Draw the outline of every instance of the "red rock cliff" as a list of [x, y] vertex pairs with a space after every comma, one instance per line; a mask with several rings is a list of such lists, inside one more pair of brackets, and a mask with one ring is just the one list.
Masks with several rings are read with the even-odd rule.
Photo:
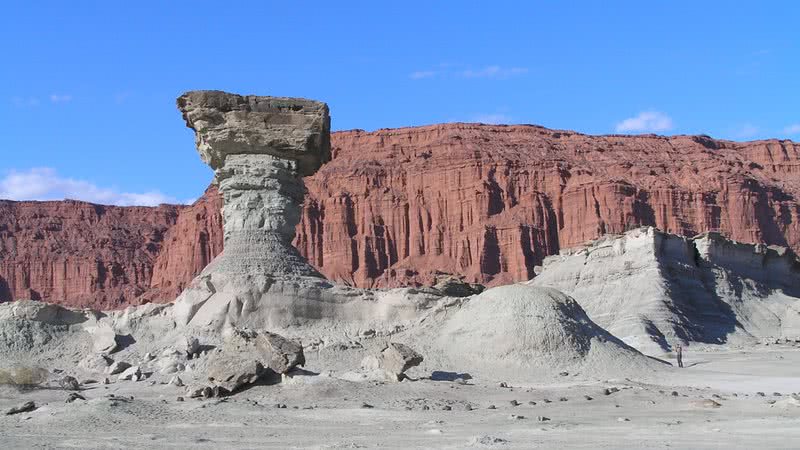
[[[305, 182], [309, 191], [294, 245], [326, 276], [360, 286], [383, 286], [431, 282], [437, 270], [465, 275], [470, 281], [497, 284], [530, 278], [542, 257], [608, 233], [618, 233], [640, 225], [652, 225], [669, 232], [687, 235], [718, 229], [735, 240], [785, 245], [800, 251], [800, 144], [774, 140], [740, 143], [716, 140], [703, 136], [591, 136], [530, 126], [495, 126], [468, 124], [451, 124], [402, 129], [339, 132], [332, 135], [333, 160]], [[110, 259], [141, 276], [127, 276], [118, 287], [76, 290], [87, 297], [70, 296], [73, 290], [45, 277], [18, 282], [18, 266], [52, 264], [66, 252], [94, 262], [98, 258], [92, 233], [84, 233], [85, 247], [62, 247], [70, 239], [52, 238], [51, 246], [11, 257], [6, 245], [0, 250], [0, 299], [28, 297], [24, 285], [48, 300], [61, 301], [40, 286], [53, 284], [70, 303], [115, 306], [122, 298], [129, 301], [170, 300], [221, 250], [221, 200], [213, 187], [192, 207], [122, 208], [116, 227], [133, 236], [145, 236], [141, 223], [161, 209], [178, 212], [172, 221], [167, 220], [160, 241], [136, 238], [157, 250], [137, 253], [122, 249]], [[0, 239], [28, 242], [35, 230], [50, 236], [73, 231], [48, 231], [51, 212], [42, 209], [36, 217], [24, 212], [38, 204], [2, 202], [0, 223], [10, 223], [25, 215], [30, 230], [23, 236], [17, 231], [0, 228]]]

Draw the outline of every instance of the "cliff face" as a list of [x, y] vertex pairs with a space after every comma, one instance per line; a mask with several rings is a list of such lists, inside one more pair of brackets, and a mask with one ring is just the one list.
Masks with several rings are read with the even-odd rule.
[[[775, 140], [739, 143], [698, 136], [591, 136], [530, 126], [495, 126], [468, 124], [449, 124], [371, 132], [353, 131], [333, 133], [331, 141], [333, 159], [305, 181], [308, 191], [294, 244], [327, 277], [360, 286], [385, 286], [433, 282], [437, 270], [464, 275], [468, 280], [494, 285], [533, 277], [533, 267], [548, 255], [609, 233], [617, 233], [646, 224], [671, 233], [689, 236], [714, 229], [738, 241], [784, 245], [800, 251], [800, 144]], [[170, 300], [222, 249], [221, 199], [213, 187], [192, 207], [130, 208], [101, 208], [118, 211], [117, 233], [129, 233], [131, 242], [149, 243], [154, 251], [134, 252], [126, 247], [102, 246], [84, 221], [64, 226], [60, 232], [47, 229], [53, 213], [42, 209], [35, 218], [31, 213], [39, 203], [0, 202], [0, 224], [12, 224], [26, 216], [29, 229], [24, 235], [12, 227], [0, 228], [0, 300], [28, 297], [25, 288], [34, 289], [43, 300], [63, 301], [51, 293], [58, 290], [72, 304], [115, 306], [121, 297], [127, 301]], [[111, 259], [130, 273], [118, 288], [88, 289], [89, 297], [78, 299], [62, 285], [86, 282], [84, 274], [72, 281], [19, 281], [19, 267], [57, 264], [67, 253], [76, 261], [107, 260], [99, 249], [114, 255]], [[39, 252], [10, 253], [7, 242], [14, 240], [25, 247], [36, 231], [44, 234], [51, 246], [34, 246]], [[151, 243], [141, 223], [154, 224], [158, 211], [166, 211], [162, 239]], [[69, 246], [64, 234], [80, 233], [87, 245]], [[51, 205], [69, 205], [77, 202], [47, 202]]]
[[154, 263], [161, 250], [164, 237], [175, 223], [180, 208], [172, 206], [162, 206], [157, 208], [100, 206], [77, 201], [20, 202], [0, 201], [0, 301], [19, 299], [45, 300], [72, 306], [87, 306], [101, 308], [117, 308], [132, 303], [149, 289]]
[[469, 281], [497, 284], [533, 277], [532, 269], [543, 257], [607, 233], [617, 233], [642, 225], [652, 225], [668, 232], [687, 235], [716, 229], [743, 242], [762, 242], [800, 248], [800, 146], [789, 141], [729, 142], [698, 136], [590, 136], [529, 126], [494, 126], [452, 124], [406, 129], [336, 133], [332, 138], [334, 159], [306, 181], [310, 194], [295, 244], [326, 276], [363, 286], [429, 282], [435, 269], [465, 275]]

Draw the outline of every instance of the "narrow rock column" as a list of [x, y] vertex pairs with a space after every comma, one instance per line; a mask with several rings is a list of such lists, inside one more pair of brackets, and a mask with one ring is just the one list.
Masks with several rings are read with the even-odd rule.
[[327, 105], [320, 102], [296, 98], [243, 96], [216, 91], [191, 91], [179, 97], [177, 102], [187, 126], [195, 131], [196, 144], [201, 157], [215, 172], [215, 179], [223, 196], [224, 252], [203, 273], [272, 274], [282, 276], [322, 276], [303, 259], [292, 245], [296, 226], [300, 220], [302, 203], [306, 191], [301, 177], [311, 175], [330, 159], [330, 119]]

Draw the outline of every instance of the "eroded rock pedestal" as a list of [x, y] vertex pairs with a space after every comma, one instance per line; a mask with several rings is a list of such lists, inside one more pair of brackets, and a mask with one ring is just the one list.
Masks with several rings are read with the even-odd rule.
[[176, 324], [218, 329], [237, 327], [280, 329], [301, 325], [313, 321], [324, 326], [343, 323], [380, 324], [395, 320], [414, 320], [420, 309], [439, 299], [440, 295], [419, 295], [409, 290], [394, 292], [373, 292], [333, 284], [317, 272], [292, 245], [305, 193], [302, 177], [312, 174], [330, 158], [330, 120], [327, 104], [310, 100], [276, 97], [241, 96], [217, 91], [196, 91], [182, 95], [177, 102], [187, 125], [195, 131], [197, 148], [203, 160], [213, 168], [223, 200], [224, 251], [202, 271], [174, 302], [173, 315]]
[[183, 95], [176, 100], [187, 126], [195, 131], [197, 148], [202, 158], [215, 172], [215, 179], [223, 196], [224, 250], [191, 284], [178, 299], [176, 310], [183, 324], [196, 319], [203, 324], [219, 321], [221, 311], [232, 324], [245, 312], [259, 308], [264, 293], [272, 289], [276, 282], [291, 282], [293, 286], [307, 286], [323, 280], [322, 276], [302, 258], [292, 245], [305, 193], [302, 177], [313, 174], [322, 164], [330, 159], [330, 119], [327, 105], [321, 102], [295, 98], [243, 96], [216, 91], [194, 91]]
[[197, 148], [202, 158], [215, 172], [215, 179], [223, 196], [224, 253], [213, 262], [213, 272], [243, 273], [248, 271], [295, 276], [321, 276], [292, 246], [296, 227], [300, 220], [302, 204], [306, 191], [301, 177], [313, 174], [330, 158], [330, 119], [327, 105], [321, 102], [295, 98], [243, 96], [216, 91], [195, 91], [183, 95], [176, 101], [187, 125], [195, 131]]

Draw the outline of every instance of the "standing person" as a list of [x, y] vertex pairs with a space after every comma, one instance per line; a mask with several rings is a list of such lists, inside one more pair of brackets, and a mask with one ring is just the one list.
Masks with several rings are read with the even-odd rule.
[[682, 353], [682, 347], [680, 344], [676, 344], [676, 354], [678, 366], [679, 368], [683, 368]]

